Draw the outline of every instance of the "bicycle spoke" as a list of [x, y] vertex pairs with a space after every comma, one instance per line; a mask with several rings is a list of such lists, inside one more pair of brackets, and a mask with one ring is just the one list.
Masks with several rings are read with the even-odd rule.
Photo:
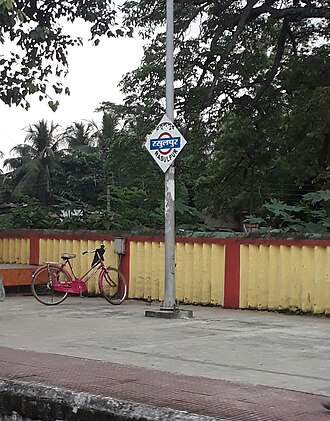
[[54, 286], [57, 283], [63, 283], [68, 281], [69, 279], [68, 275], [59, 267], [54, 265], [45, 265], [37, 270], [34, 274], [31, 285], [31, 289], [32, 293], [37, 300], [42, 303], [46, 305], [56, 305], [64, 301], [67, 297], [69, 293], [54, 290]]
[[121, 272], [117, 269], [112, 267], [108, 267], [102, 275], [100, 285], [100, 289], [104, 297], [112, 304], [119, 305], [125, 300], [127, 292], [127, 286], [124, 277]]

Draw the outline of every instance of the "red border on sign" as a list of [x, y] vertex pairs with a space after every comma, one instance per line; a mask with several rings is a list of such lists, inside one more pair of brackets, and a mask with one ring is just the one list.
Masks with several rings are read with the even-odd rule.
[[[159, 148], [159, 153], [163, 155], [167, 155], [171, 152], [173, 148], [170, 149], [166, 152], [162, 152], [161, 148], [160, 150]], [[162, 136], [166, 136], [165, 135], [169, 137], [170, 138], [172, 138], [171, 134], [167, 132], [162, 133], [159, 137], [159, 140]]]

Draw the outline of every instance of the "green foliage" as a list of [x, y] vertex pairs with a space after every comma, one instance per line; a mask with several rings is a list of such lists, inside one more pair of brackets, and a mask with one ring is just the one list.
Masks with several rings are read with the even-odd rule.
[[86, 153], [79, 150], [72, 150], [71, 153], [63, 156], [57, 161], [53, 173], [53, 193], [56, 197], [52, 199], [60, 205], [63, 205], [62, 201], [68, 200], [71, 203], [85, 203], [93, 205], [97, 205], [99, 195], [103, 192], [105, 182], [103, 168], [103, 162], [97, 152], [90, 153]]
[[[312, 8], [292, 4], [286, 1], [269, 4], [264, 1], [242, 3], [234, 2], [227, 6], [210, 0], [193, 2], [178, 0], [175, 4], [175, 93], [176, 124], [188, 142], [176, 161], [176, 218], [178, 229], [207, 229], [204, 224], [205, 216], [212, 215], [216, 220], [235, 219], [237, 229], [246, 215], [256, 213], [267, 202], [267, 222], [278, 229], [317, 229], [314, 224], [327, 228], [327, 211], [321, 198], [313, 197], [314, 203], [310, 202], [307, 193], [328, 190], [330, 177], [330, 142], [329, 97], [330, 77], [328, 35], [328, 8], [318, 3]], [[121, 106], [108, 102], [99, 105], [104, 118], [100, 127], [75, 122], [63, 135], [69, 147], [48, 168], [51, 196], [49, 202], [71, 213], [57, 216], [57, 226], [103, 229], [162, 229], [164, 225], [164, 177], [144, 148], [146, 134], [151, 132], [163, 113], [165, 106], [165, 35], [164, 30], [165, 0], [124, 1], [124, 24], [130, 33], [135, 26], [148, 41], [140, 67], [125, 76], [121, 84], [126, 102]], [[12, 162], [18, 181], [26, 164], [36, 172], [27, 174], [30, 181], [38, 172], [43, 161], [35, 160], [31, 150], [26, 151]], [[35, 195], [36, 185], [25, 183], [32, 189], [27, 192]], [[47, 36], [41, 31], [37, 31], [32, 37]], [[82, 213], [75, 216], [74, 210]]]
[[122, 225], [120, 220], [119, 222], [117, 216], [114, 212], [102, 211], [97, 211], [99, 212], [94, 212], [88, 215], [86, 219], [86, 224], [89, 229], [98, 230], [116, 231], [120, 230], [124, 230], [126, 229], [125, 225]]
[[[143, 232], [150, 231], [162, 231], [164, 227], [164, 208], [163, 203], [150, 197], [141, 189], [135, 187], [131, 188], [124, 188], [116, 187], [111, 189], [111, 211], [99, 210], [85, 202], [79, 201], [72, 201], [62, 198], [57, 198], [56, 205], [47, 208], [43, 207], [36, 199], [27, 196], [21, 197], [21, 204], [15, 208], [7, 222], [4, 221], [3, 228], [46, 228], [69, 229], [73, 230], [82, 229]], [[177, 226], [179, 230], [185, 229], [192, 230], [197, 227], [201, 230], [202, 222], [202, 216], [197, 210], [186, 204], [183, 198], [179, 198], [176, 203]], [[100, 203], [106, 199], [101, 196]]]
[[322, 202], [327, 203], [325, 202], [330, 202], [330, 190], [322, 190], [324, 191], [319, 191], [307, 194], [306, 193], [303, 197], [304, 202], [308, 202], [312, 205]]
[[153, 197], [149, 197], [143, 189], [136, 187], [113, 187], [111, 190], [111, 208], [114, 213], [113, 216], [113, 221], [124, 230], [134, 230], [145, 227], [156, 229], [162, 228], [164, 219], [157, 200]]
[[[318, 2], [312, 10], [286, 1], [269, 4], [265, 1], [242, 4], [238, 2], [223, 4], [214, 1], [192, 2], [177, 0], [175, 4], [175, 58], [174, 62], [176, 123], [189, 142], [176, 162], [177, 171], [189, 192], [189, 205], [217, 218], [234, 215], [239, 227], [245, 214], [251, 214], [267, 200], [276, 199], [286, 201], [290, 204], [309, 191], [328, 188], [330, 161], [329, 89], [330, 85], [329, 51], [329, 6]], [[164, 0], [125, 1], [123, 8], [126, 24], [135, 27], [148, 41], [140, 67], [124, 77], [122, 84], [126, 106], [131, 112], [135, 127], [144, 135], [153, 128], [158, 116], [164, 111], [165, 97], [165, 65]]]
[[47, 99], [49, 106], [55, 111], [59, 102], [48, 98], [61, 93], [70, 94], [69, 87], [63, 87], [62, 79], [67, 72], [67, 60], [68, 48], [82, 43], [81, 39], [72, 37], [65, 33], [62, 25], [64, 21], [73, 22], [79, 18], [90, 23], [91, 37], [94, 43], [98, 45], [101, 35], [115, 36], [111, 29], [115, 24], [115, 11], [110, 0], [99, 1], [91, 0], [80, 2], [70, 0], [65, 2], [56, 2], [48, 0], [38, 3], [34, 0], [21, 1], [1, 0], [0, 5], [0, 45], [5, 43], [12, 50], [2, 55], [0, 61], [0, 100], [9, 105], [21, 105], [28, 109], [29, 105], [27, 97], [37, 92], [40, 100]]
[[11, 223], [12, 227], [19, 228], [50, 228], [51, 226], [50, 219], [47, 214], [42, 208], [40, 203], [37, 199], [26, 196], [22, 196], [20, 205], [15, 208], [12, 212], [11, 217]]
[[9, 214], [0, 214], [0, 229], [9, 229], [13, 228], [13, 224], [11, 215]]
[[318, 191], [311, 193], [305, 194], [300, 202], [294, 205], [289, 205], [283, 202], [274, 199], [263, 205], [265, 211], [262, 212], [263, 216], [252, 216], [246, 219], [246, 222], [260, 224], [261, 229], [272, 230], [278, 230], [286, 232], [319, 233], [330, 231], [330, 190], [324, 191]]
[[92, 153], [96, 144], [96, 136], [94, 124], [91, 122], [75, 122], [67, 127], [63, 135], [66, 143], [67, 143], [68, 151], [73, 150], [77, 150], [88, 153]]
[[52, 172], [61, 141], [56, 131], [59, 127], [52, 123], [49, 127], [47, 121], [41, 120], [37, 124], [31, 125], [26, 129], [27, 134], [25, 140], [26, 144], [17, 145], [10, 151], [19, 154], [15, 157], [4, 160], [4, 165], [10, 168], [11, 171], [6, 175], [5, 181], [12, 189], [12, 199], [18, 201], [22, 195], [27, 195], [35, 197], [44, 204], [48, 204], [50, 197], [50, 185], [52, 176]]
[[[279, 69], [293, 66], [298, 56], [297, 52], [309, 52], [318, 44], [317, 39], [320, 35], [326, 41], [329, 36], [329, 7], [318, 2], [313, 9], [298, 6], [299, 2], [293, 6], [290, 1], [268, 3], [264, 0], [259, 2], [253, 1], [245, 5], [240, 2], [221, 4], [212, 0], [193, 2], [178, 0], [175, 4], [174, 16], [175, 22], [175, 69], [177, 108], [182, 112], [201, 111], [213, 112], [222, 114], [240, 101], [256, 106], [258, 101], [264, 95], [279, 87], [276, 78]], [[129, 27], [134, 26], [142, 36], [149, 40], [141, 66], [124, 79], [124, 91], [127, 95], [127, 100], [148, 106], [152, 104], [158, 108], [160, 99], [164, 97], [164, 77], [165, 41], [164, 31], [165, 25], [165, 0], [143, 0], [139, 1], [125, 1], [122, 8], [124, 15], [124, 23]], [[311, 19], [314, 14], [316, 19]]]

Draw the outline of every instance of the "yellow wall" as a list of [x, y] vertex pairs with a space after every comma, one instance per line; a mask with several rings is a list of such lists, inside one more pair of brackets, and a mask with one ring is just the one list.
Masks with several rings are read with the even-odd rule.
[[[220, 244], [189, 242], [178, 242], [176, 245], [176, 273], [175, 277], [176, 285], [176, 297], [179, 301], [187, 303], [223, 305], [224, 298], [223, 294], [224, 288], [224, 245]], [[130, 264], [129, 297], [157, 300], [163, 300], [164, 296], [164, 255], [165, 251], [163, 242], [131, 241], [130, 246]]]
[[[275, 310], [295, 310], [319, 314], [323, 313], [330, 314], [330, 245], [325, 245], [319, 240], [314, 246], [311, 241], [294, 244], [286, 242], [269, 244], [260, 240], [260, 244], [247, 244], [243, 239], [243, 244], [236, 243], [240, 250], [240, 270], [239, 307]], [[224, 305], [225, 253], [225, 243], [197, 240], [180, 240], [176, 244], [176, 276], [176, 298], [181, 302], [196, 304]], [[157, 300], [162, 300], [164, 296], [164, 242], [151, 239], [139, 239], [130, 238], [128, 247], [129, 251], [129, 268], [125, 267], [129, 274], [129, 297]], [[39, 239], [39, 265], [46, 261], [61, 262], [61, 253], [66, 252], [75, 253], [76, 257], [72, 261], [77, 277], [87, 271], [90, 267], [93, 255], [82, 256], [81, 251], [95, 249], [103, 242], [106, 247], [105, 260], [106, 264], [118, 266], [118, 259], [114, 251], [114, 241], [103, 240], [101, 236], [99, 240]], [[13, 263], [30, 264], [30, 238], [0, 238], [0, 263]], [[88, 290], [90, 294], [98, 293], [97, 280], [94, 276], [88, 283]], [[234, 276], [228, 264], [226, 279], [230, 286]], [[229, 288], [226, 293], [233, 293]]]
[[[39, 256], [39, 264], [46, 262], [61, 262], [61, 254], [65, 252], [77, 254], [75, 258], [70, 260], [76, 275], [78, 278], [90, 269], [94, 254], [81, 255], [84, 250], [93, 250], [99, 247], [101, 243], [105, 245], [106, 251], [104, 256], [106, 265], [118, 266], [117, 256], [114, 252], [114, 241], [105, 241], [99, 240], [95, 241], [85, 240], [72, 240], [68, 239], [64, 240], [56, 239], [39, 239], [39, 248], [40, 252]], [[89, 294], [99, 293], [97, 283], [98, 275], [91, 278], [87, 284]]]
[[252, 308], [276, 310], [300, 310], [304, 312], [321, 313], [330, 313], [330, 246], [269, 245], [241, 245], [240, 296], [240, 308]]
[[25, 264], [29, 264], [30, 254], [30, 243], [29, 239], [21, 238], [0, 238], [0, 263], [12, 263]]

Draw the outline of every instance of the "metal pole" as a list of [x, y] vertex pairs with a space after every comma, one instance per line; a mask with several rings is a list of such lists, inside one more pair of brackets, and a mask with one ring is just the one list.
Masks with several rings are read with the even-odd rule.
[[[174, 209], [175, 199], [175, 173], [174, 164], [172, 164], [165, 174], [165, 288], [164, 301], [162, 305], [162, 309], [173, 309], [176, 307], [175, 296], [175, 213]], [[168, 118], [173, 122], [174, 118], [174, 64], [173, 54], [174, 50], [173, 46], [174, 26], [174, 21], [173, 0], [167, 0], [166, 7], [166, 19], [167, 23], [166, 30], [166, 113]]]

